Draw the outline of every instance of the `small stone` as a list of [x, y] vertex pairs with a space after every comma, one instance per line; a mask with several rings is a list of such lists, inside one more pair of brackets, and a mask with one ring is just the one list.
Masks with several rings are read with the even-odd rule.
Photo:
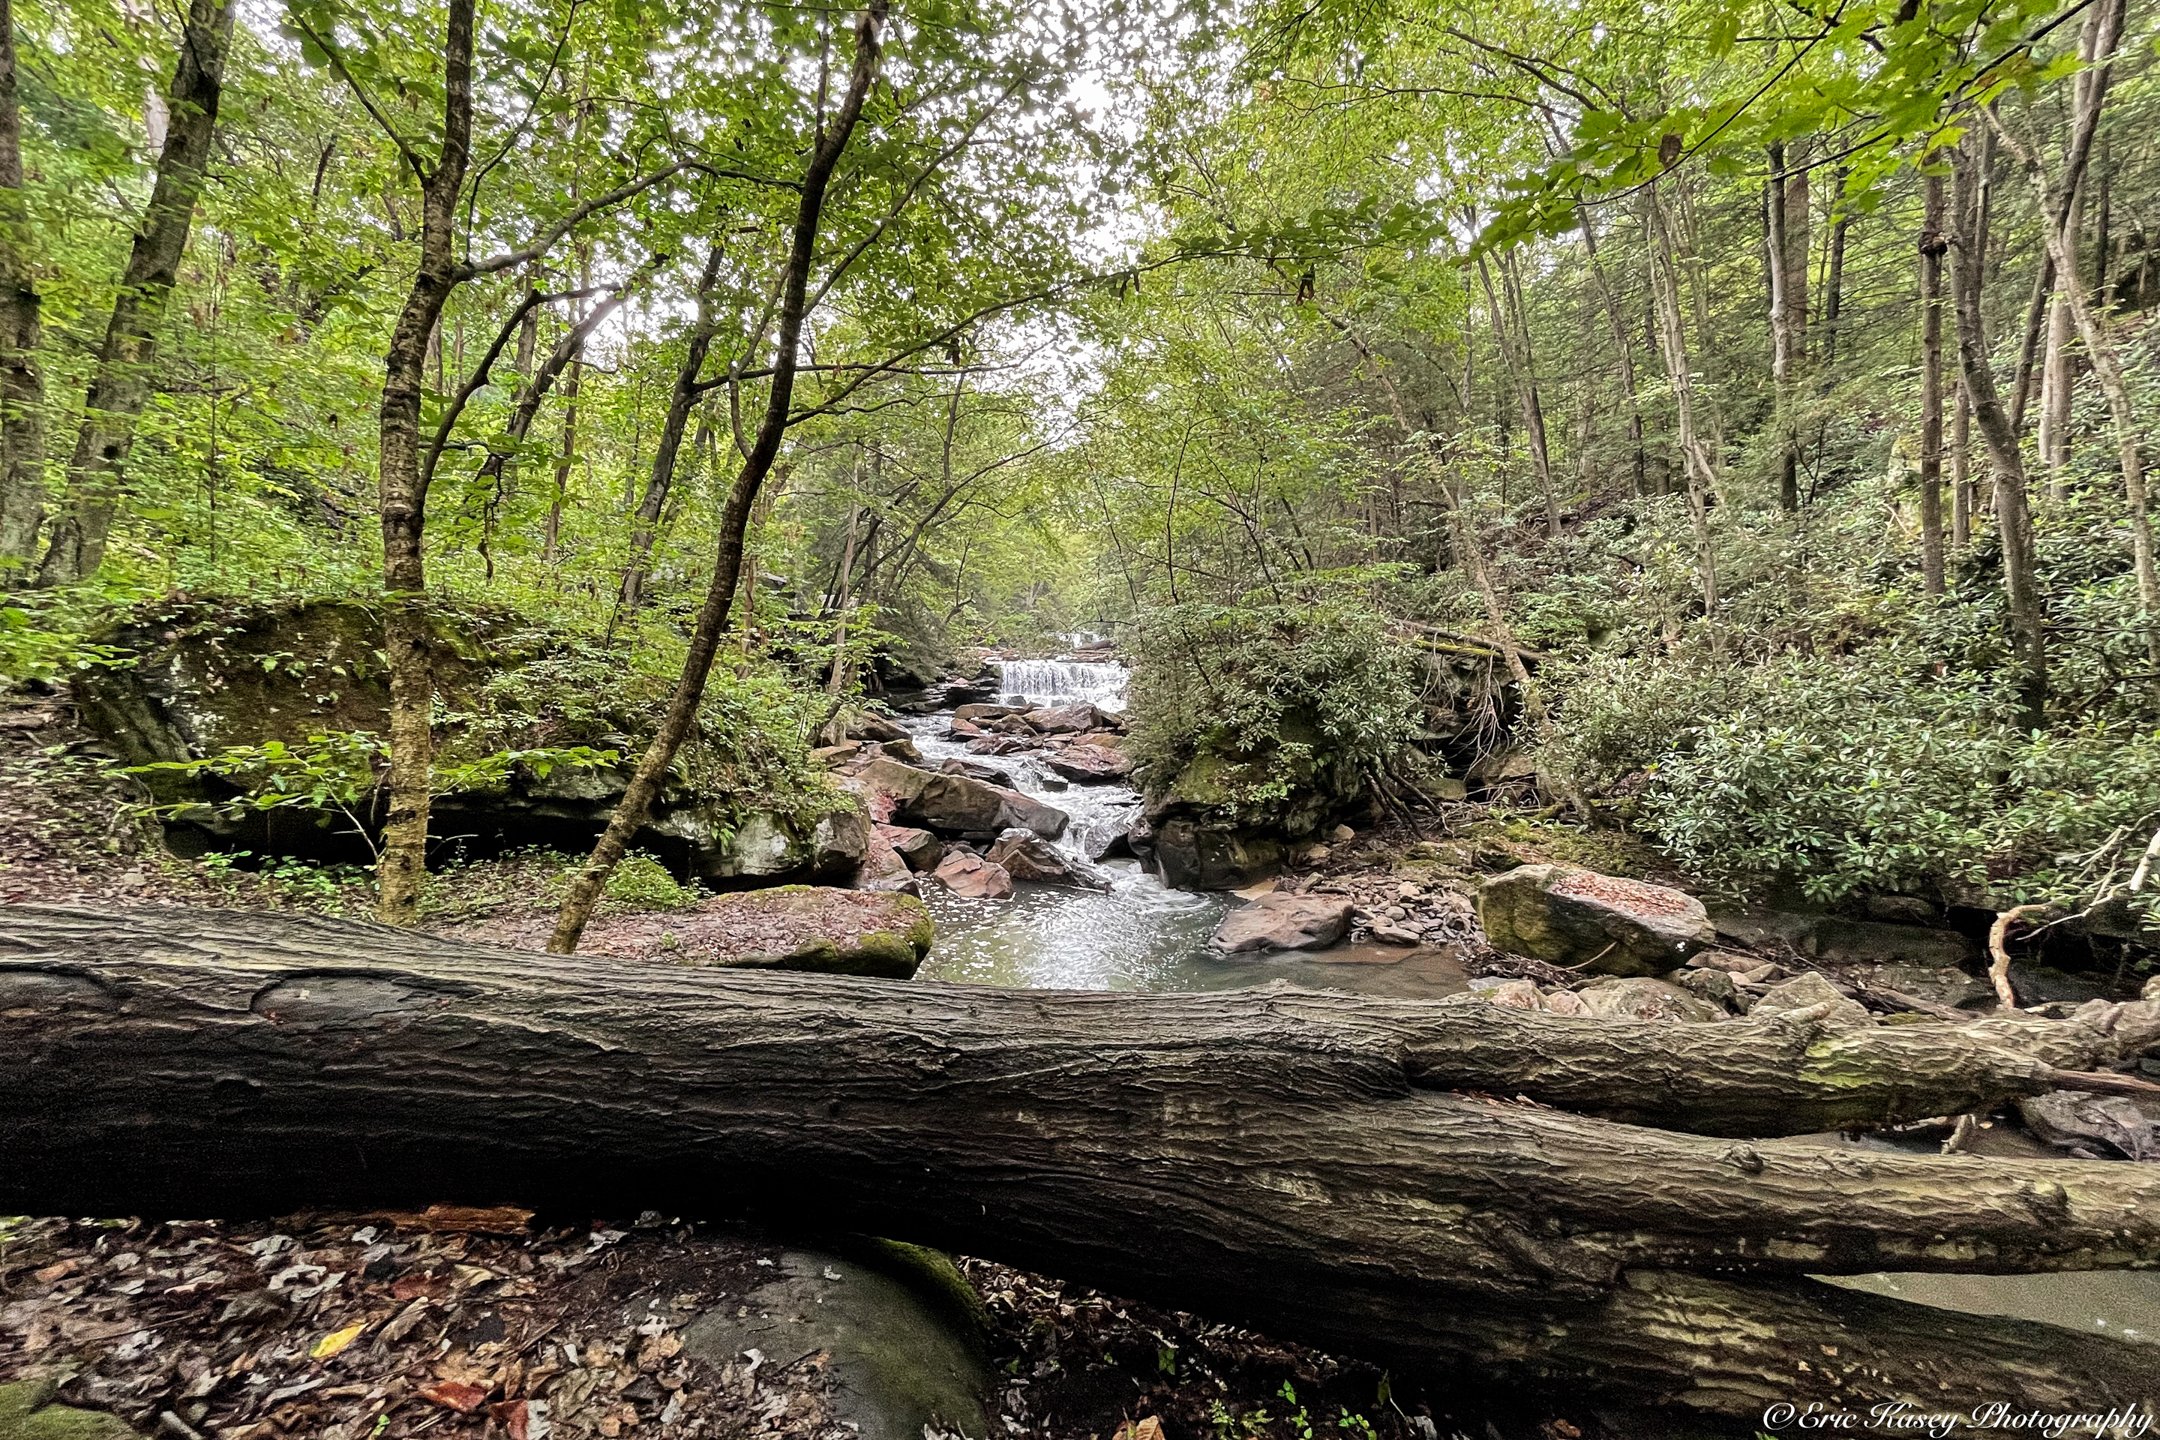
[[1356, 838], [1356, 831], [1347, 824], [1338, 824], [1330, 831], [1329, 838], [1334, 844], [1348, 844]]
[[1418, 931], [1383, 922], [1372, 924], [1368, 933], [1373, 940], [1385, 944], [1405, 946], [1416, 946], [1422, 938]]
[[947, 853], [934, 872], [934, 877], [954, 893], [969, 898], [1002, 899], [1013, 895], [1013, 880], [1003, 867], [969, 851], [956, 849]]
[[1749, 1013], [1754, 1018], [1824, 1007], [1823, 1019], [1826, 1024], [1844, 1026], [1872, 1024], [1874, 1018], [1866, 1008], [1843, 994], [1828, 979], [1810, 970], [1776, 985], [1756, 1000]]

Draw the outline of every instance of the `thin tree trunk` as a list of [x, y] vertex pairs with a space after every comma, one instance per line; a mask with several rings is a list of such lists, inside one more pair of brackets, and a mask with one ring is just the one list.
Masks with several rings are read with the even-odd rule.
[[1510, 387], [1515, 393], [1524, 423], [1526, 441], [1544, 504], [1549, 537], [1558, 538], [1561, 532], [1560, 510], [1540, 392], [1525, 312], [1512, 259], [1504, 253], [1500, 259], [1501, 283], [1505, 304], [1495, 294], [1492, 278], [1482, 256], [1478, 261], [1495, 333]]
[[0, 0], [0, 582], [33, 559], [44, 510], [43, 382], [38, 363], [41, 300], [35, 286], [29, 250], [28, 218], [20, 144], [19, 86], [11, 0]]
[[1716, 462], [1698, 434], [1693, 379], [1683, 324], [1670, 223], [1657, 185], [1652, 183], [1645, 192], [1645, 214], [1650, 236], [1649, 264], [1658, 337], [1675, 402], [1680, 445], [1688, 479], [1688, 502], [1697, 550], [1698, 572], [1706, 620], [1714, 621], [1718, 608], [1717, 572], [1707, 513], [1716, 496], [1719, 480]]
[[1587, 207], [1578, 206], [1576, 213], [1591, 271], [1614, 341], [1616, 362], [1622, 387], [1626, 395], [1632, 460], [1631, 475], [1631, 494], [1638, 499], [1647, 494], [1647, 455], [1643, 417], [1630, 330], [1622, 314], [1598, 251], [1596, 238]]
[[155, 342], [177, 275], [203, 186], [234, 23], [232, 0], [193, 0], [182, 35], [171, 93], [171, 115], [151, 195], [134, 240], [86, 398], [84, 416], [68, 471], [63, 506], [56, 518], [39, 573], [41, 584], [65, 584], [86, 578], [100, 567], [123, 486], [125, 465], [139, 417], [156, 387]]
[[1796, 297], [1792, 293], [1791, 241], [1788, 223], [1788, 188], [1784, 176], [1786, 152], [1782, 140], [1768, 146], [1769, 174], [1765, 182], [1765, 265], [1768, 283], [1774, 398], [1774, 431], [1777, 438], [1778, 504], [1786, 514], [1798, 513], [1799, 503], [1797, 439], [1793, 417], [1793, 376], [1796, 344], [1793, 311]]
[[686, 339], [683, 361], [679, 367], [645, 489], [633, 517], [630, 547], [607, 632], [611, 640], [619, 622], [635, 613], [642, 602], [644, 580], [675, 478], [678, 457], [691, 412], [701, 393], [699, 381], [720, 319], [712, 298], [724, 253], [719, 242], [711, 243], [696, 289], [697, 316]]
[[442, 147], [433, 168], [421, 176], [421, 231], [414, 275], [388, 347], [380, 411], [379, 474], [383, 563], [385, 648], [390, 680], [387, 803], [378, 866], [377, 917], [387, 924], [413, 924], [425, 875], [432, 776], [432, 676], [424, 551], [426, 488], [422, 472], [419, 432], [428, 350], [456, 281], [454, 249], [456, 212], [470, 158], [475, 0], [449, 0], [444, 37], [444, 110]]
[[2035, 577], [2033, 540], [2026, 491], [2026, 477], [2016, 433], [1996, 387], [1982, 321], [1983, 259], [1978, 238], [1982, 163], [1961, 144], [1951, 151], [1954, 185], [1951, 285], [1957, 317], [1959, 359], [1964, 382], [1990, 461], [2018, 690], [2026, 722], [2036, 729], [2044, 720], [2048, 682], [2045, 638]]
[[1953, 552], [1961, 552], [1970, 546], [1975, 500], [1970, 470], [1971, 446], [1970, 428], [1971, 410], [1969, 397], [1960, 374], [1954, 383], [1955, 404], [1952, 416], [1950, 445], [1951, 505], [1950, 545]]
[[1844, 294], [1844, 270], [1852, 216], [1845, 208], [1845, 189], [1849, 172], [1844, 166], [1837, 171], [1836, 212], [1831, 229], [1822, 308], [1822, 358], [1824, 375], [1821, 383], [1825, 389], [1834, 382], [1829, 372], [1836, 359]]
[[785, 269], [769, 391], [764, 416], [731, 488], [721, 517], [713, 574], [690, 640], [678, 681], [651, 743], [632, 774], [604, 833], [566, 893], [548, 949], [556, 953], [572, 953], [611, 873], [663, 790], [675, 755], [694, 725], [715, 655], [728, 628], [752, 506], [777, 457], [786, 432], [821, 218], [831, 179], [860, 117], [876, 71], [889, 0], [872, 0], [856, 24], [854, 55], [848, 90], [831, 122], [818, 136], [805, 171]]
[[1945, 554], [1942, 491], [1943, 399], [1941, 257], [1947, 247], [1944, 186], [1941, 175], [1930, 174], [1925, 181], [1925, 216], [1919, 243], [1922, 322], [1922, 384], [1920, 454], [1920, 513], [1923, 583], [1926, 594], [1940, 597], [1945, 589]]

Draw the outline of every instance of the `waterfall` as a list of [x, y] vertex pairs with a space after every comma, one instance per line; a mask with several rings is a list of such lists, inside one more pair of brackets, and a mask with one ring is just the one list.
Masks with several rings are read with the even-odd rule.
[[1056, 705], [1090, 702], [1104, 710], [1119, 711], [1125, 707], [1128, 672], [1123, 665], [1112, 662], [1088, 662], [1064, 660], [998, 660], [1001, 693], [1009, 699], [1031, 704]]

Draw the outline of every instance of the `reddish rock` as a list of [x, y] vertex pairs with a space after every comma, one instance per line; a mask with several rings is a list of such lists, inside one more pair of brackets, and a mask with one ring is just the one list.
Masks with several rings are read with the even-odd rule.
[[1133, 765], [1130, 759], [1116, 751], [1090, 744], [1076, 744], [1048, 752], [1041, 757], [1042, 763], [1050, 770], [1070, 780], [1085, 783], [1101, 783], [1121, 780], [1130, 775]]
[[1490, 943], [1502, 950], [1597, 973], [1629, 976], [1662, 975], [1717, 940], [1703, 904], [1690, 895], [1671, 888], [1567, 866], [1536, 863], [1485, 880], [1477, 899], [1478, 916]]
[[1110, 877], [1078, 857], [1065, 852], [1030, 831], [1015, 828], [1006, 832], [988, 853], [988, 859], [1006, 870], [1016, 880], [1106, 891], [1113, 889]]
[[944, 853], [944, 845], [932, 832], [921, 828], [880, 823], [875, 828], [878, 835], [905, 863], [909, 869], [918, 872], [934, 870]]
[[1209, 943], [1217, 950], [1233, 954], [1273, 950], [1304, 950], [1325, 948], [1345, 938], [1353, 918], [1353, 905], [1347, 898], [1273, 892], [1227, 914]]
[[1003, 867], [969, 851], [955, 850], [948, 853], [936, 867], [934, 878], [958, 895], [969, 898], [1003, 899], [1013, 895], [1013, 879]]

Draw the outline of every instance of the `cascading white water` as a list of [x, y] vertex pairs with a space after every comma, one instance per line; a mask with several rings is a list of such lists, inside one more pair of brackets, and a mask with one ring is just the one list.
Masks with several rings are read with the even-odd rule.
[[1123, 664], [1064, 660], [999, 660], [1000, 694], [1031, 704], [1058, 705], [1086, 701], [1111, 712], [1124, 710], [1129, 673]]

